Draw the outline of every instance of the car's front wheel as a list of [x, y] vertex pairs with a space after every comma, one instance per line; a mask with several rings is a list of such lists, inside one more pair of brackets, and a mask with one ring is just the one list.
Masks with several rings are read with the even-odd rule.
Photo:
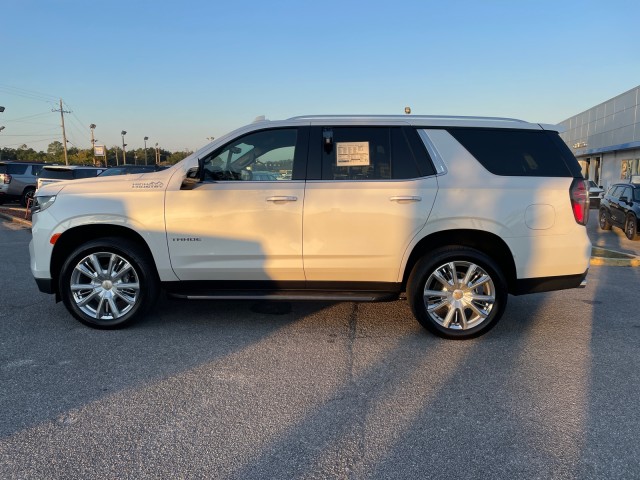
[[29, 200], [33, 198], [35, 193], [35, 188], [28, 188], [26, 189], [25, 189], [21, 197], [21, 203], [24, 207], [28, 206], [29, 202]]
[[605, 209], [603, 207], [599, 212], [599, 225], [602, 230], [611, 230], [612, 227], [607, 213]]
[[457, 246], [439, 249], [417, 262], [409, 278], [407, 286], [407, 297], [413, 313], [420, 324], [436, 335], [451, 339], [466, 339], [476, 337], [485, 333], [495, 326], [501, 317], [506, 306], [508, 293], [504, 276], [495, 262], [482, 252], [468, 247]]
[[625, 233], [626, 237], [630, 240], [636, 240], [638, 236], [637, 231], [637, 219], [634, 214], [630, 213], [627, 217], [625, 224]]
[[119, 238], [103, 238], [90, 241], [78, 247], [69, 257], [63, 265], [59, 279], [59, 288], [64, 304], [73, 316], [86, 325], [96, 328], [106, 329], [123, 327], [146, 312], [156, 299], [159, 288], [158, 277], [149, 255], [137, 244], [128, 240]]

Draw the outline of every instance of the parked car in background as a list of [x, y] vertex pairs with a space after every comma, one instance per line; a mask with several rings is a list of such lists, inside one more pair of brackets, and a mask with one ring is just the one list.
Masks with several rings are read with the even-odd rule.
[[251, 174], [251, 179], [255, 181], [278, 181], [278, 174], [274, 172], [266, 171], [252, 171]]
[[39, 189], [44, 185], [69, 180], [81, 179], [95, 177], [103, 172], [107, 169], [105, 168], [71, 165], [70, 166], [64, 165], [57, 166], [47, 165], [42, 168], [38, 176], [37, 187]]
[[620, 183], [611, 186], [601, 201], [599, 212], [599, 224], [601, 229], [605, 230], [609, 230], [614, 226], [623, 229], [627, 238], [633, 240], [638, 239], [638, 219], [640, 216], [640, 184]]
[[132, 174], [137, 174], [158, 171], [166, 169], [167, 167], [162, 166], [154, 164], [152, 165], [122, 165], [108, 168], [98, 175], [102, 177], [106, 176], [110, 176]]
[[7, 199], [19, 199], [22, 205], [26, 206], [29, 198], [32, 198], [36, 189], [37, 179], [37, 175], [44, 166], [44, 163], [14, 162], [0, 162], [0, 203]]
[[601, 199], [604, 193], [604, 189], [596, 184], [593, 180], [588, 180], [589, 192], [589, 199], [591, 208], [598, 208], [600, 205]]

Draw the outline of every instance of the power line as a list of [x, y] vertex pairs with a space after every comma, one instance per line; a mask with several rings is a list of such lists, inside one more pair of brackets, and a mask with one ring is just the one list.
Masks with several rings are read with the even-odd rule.
[[[36, 140], [30, 141], [30, 143], [39, 143], [47, 141], [55, 141], [59, 139], [56, 136], [55, 138], [51, 138]], [[0, 148], [9, 147], [17, 145], [22, 145], [26, 142], [20, 142], [18, 143], [8, 144], [4, 145], [1, 147]]]
[[13, 86], [8, 85], [0, 84], [0, 91], [10, 95], [14, 95], [35, 100], [43, 101], [49, 103], [55, 103], [56, 97], [52, 95], [44, 93]]
[[49, 133], [43, 134], [4, 134], [1, 136], [6, 137], [32, 137], [45, 136], [49, 136], [51, 135], [50, 131]]
[[38, 117], [46, 115], [49, 115], [49, 111], [45, 112], [30, 115], [22, 117], [5, 119], [4, 122], [20, 122], [26, 119]]

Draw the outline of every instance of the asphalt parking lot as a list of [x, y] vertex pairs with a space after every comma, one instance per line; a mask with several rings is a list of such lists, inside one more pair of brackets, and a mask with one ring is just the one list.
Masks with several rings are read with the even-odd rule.
[[[163, 298], [152, 314], [126, 331], [96, 331], [80, 325], [51, 297], [38, 292], [28, 268], [29, 229], [0, 219], [0, 478], [444, 478], [565, 479], [640, 478], [640, 414], [637, 407], [640, 379], [640, 319], [637, 302], [640, 268], [592, 266], [588, 288], [511, 298], [502, 322], [485, 337], [465, 342], [442, 341], [419, 328], [404, 301], [374, 304], [334, 303], [295, 303], [278, 310], [267, 304], [247, 302], [187, 302]], [[618, 242], [619, 251], [636, 247], [614, 231], [603, 242]]]

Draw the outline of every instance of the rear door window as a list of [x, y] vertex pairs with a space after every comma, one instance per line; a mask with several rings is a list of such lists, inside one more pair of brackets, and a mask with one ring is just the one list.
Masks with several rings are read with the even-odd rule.
[[400, 180], [418, 178], [436, 174], [424, 146], [418, 141], [413, 143], [410, 134], [416, 135], [415, 131], [409, 131], [409, 135], [401, 127], [324, 127], [322, 133], [323, 140], [322, 165], [322, 180], [331, 180], [369, 181], [374, 180]]

